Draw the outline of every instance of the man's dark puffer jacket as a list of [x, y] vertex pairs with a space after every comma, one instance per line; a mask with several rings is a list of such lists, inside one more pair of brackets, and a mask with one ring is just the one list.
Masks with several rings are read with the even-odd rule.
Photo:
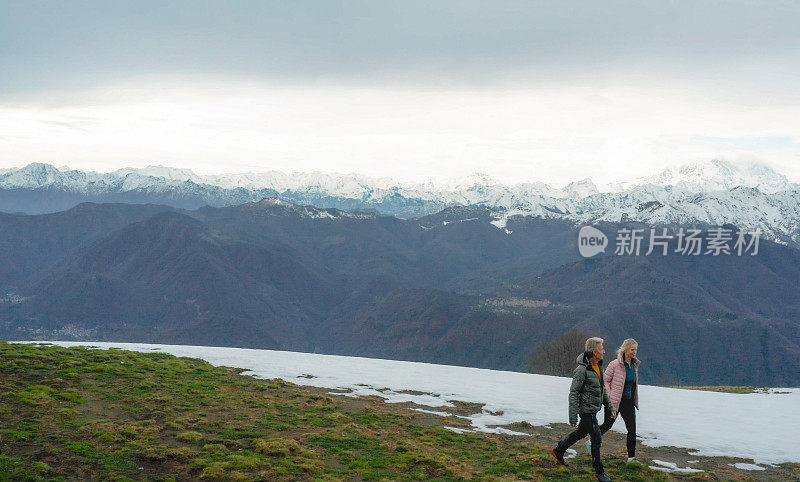
[[600, 378], [590, 365], [591, 353], [581, 353], [577, 359], [578, 366], [574, 370], [569, 396], [569, 420], [571, 424], [578, 423], [578, 413], [591, 414], [597, 413], [602, 405], [608, 410], [614, 411], [618, 409], [610, 402], [602, 377], [602, 360], [598, 363]]

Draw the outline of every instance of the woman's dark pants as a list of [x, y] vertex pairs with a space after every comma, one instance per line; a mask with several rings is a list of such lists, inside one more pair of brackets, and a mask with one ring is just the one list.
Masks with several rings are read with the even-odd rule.
[[[636, 437], [636, 416], [634, 403], [632, 399], [621, 399], [618, 416], [623, 417], [627, 432], [627, 447], [628, 457], [635, 457]], [[600, 428], [601, 434], [605, 434], [609, 430], [616, 420], [610, 416], [610, 411], [605, 410], [604, 421]]]

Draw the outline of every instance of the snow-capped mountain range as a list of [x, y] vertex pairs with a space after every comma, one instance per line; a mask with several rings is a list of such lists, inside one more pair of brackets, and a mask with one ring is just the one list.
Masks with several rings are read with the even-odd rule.
[[[589, 179], [578, 180], [558, 189], [541, 182], [506, 185], [480, 173], [447, 180], [412, 183], [401, 183], [389, 178], [372, 178], [356, 174], [337, 174], [313, 172], [287, 174], [279, 171], [213, 175], [199, 175], [189, 170], [160, 166], [121, 169], [108, 173], [88, 172], [38, 163], [23, 167], [0, 170], [0, 210], [38, 213], [66, 209], [81, 201], [150, 202], [193, 208], [208, 204], [214, 206], [236, 205], [269, 197], [278, 197], [293, 203], [337, 208], [349, 211], [366, 210], [407, 218], [430, 214], [450, 206], [485, 205], [495, 210], [495, 225], [504, 230], [507, 218], [518, 215], [565, 219], [578, 223], [636, 221], [652, 225], [732, 224], [747, 230], [760, 229], [768, 239], [800, 246], [800, 184], [789, 182], [786, 177], [761, 162], [737, 163], [718, 160], [666, 169], [655, 175], [598, 187]], [[58, 198], [58, 202], [41, 205], [43, 191]]]

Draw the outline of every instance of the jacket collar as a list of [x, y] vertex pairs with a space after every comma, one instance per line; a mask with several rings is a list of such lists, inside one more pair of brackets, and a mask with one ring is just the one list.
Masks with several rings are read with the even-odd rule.
[[[640, 360], [639, 362], [638, 358], [633, 358], [632, 361], [632, 366], [637, 369], [640, 364]], [[623, 352], [618, 355], [618, 359], [623, 366], [625, 366], [624, 356]]]
[[[591, 357], [591, 354], [587, 352], [583, 352], [576, 359], [577, 363], [585, 366], [588, 368], [592, 367], [591, 366], [591, 362], [589, 361]], [[602, 358], [598, 363], [598, 367], [602, 367], [603, 362]]]

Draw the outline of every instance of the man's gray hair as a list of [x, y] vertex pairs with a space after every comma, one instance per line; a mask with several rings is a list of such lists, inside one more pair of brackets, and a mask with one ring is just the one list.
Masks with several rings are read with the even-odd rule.
[[585, 345], [585, 352], [592, 353], [596, 352], [598, 346], [604, 343], [604, 339], [597, 337], [592, 337], [587, 339]]

